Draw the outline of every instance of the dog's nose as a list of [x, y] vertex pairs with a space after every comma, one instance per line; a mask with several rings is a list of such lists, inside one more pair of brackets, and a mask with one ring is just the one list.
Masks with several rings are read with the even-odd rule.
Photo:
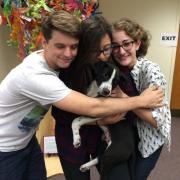
[[105, 96], [109, 96], [110, 94], [110, 90], [106, 88], [103, 88], [102, 95]]

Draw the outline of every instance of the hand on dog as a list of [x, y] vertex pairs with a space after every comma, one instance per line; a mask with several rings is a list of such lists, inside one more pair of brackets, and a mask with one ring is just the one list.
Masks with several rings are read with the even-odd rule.
[[105, 117], [99, 120], [98, 121], [98, 125], [102, 125], [113, 124], [125, 119], [124, 116], [125, 118], [126, 113], [121, 113], [117, 114]]
[[146, 89], [139, 95], [143, 97], [143, 101], [144, 101], [146, 107], [149, 108], [155, 108], [162, 107], [163, 105], [162, 100], [163, 102], [164, 94], [162, 88], [158, 86], [150, 85], [149, 88]]
[[111, 97], [116, 97], [121, 98], [128, 97], [121, 89], [118, 85], [117, 87], [113, 89], [111, 93]]

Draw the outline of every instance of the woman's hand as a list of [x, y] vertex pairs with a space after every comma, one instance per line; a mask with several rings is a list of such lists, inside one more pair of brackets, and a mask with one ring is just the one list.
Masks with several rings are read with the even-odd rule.
[[121, 89], [118, 85], [117, 87], [113, 89], [111, 93], [111, 97], [116, 97], [121, 98], [128, 97]]
[[[127, 114], [125, 113], [120, 113], [118, 114], [117, 114], [105, 117], [97, 121], [98, 124], [101, 125], [113, 124], [118, 123], [116, 122], [126, 119], [123, 117]], [[116, 97], [121, 98], [128, 97], [121, 89], [118, 85], [117, 87], [112, 90], [111, 97]]]
[[145, 103], [146, 101], [147, 103], [146, 108], [155, 108], [162, 107], [164, 105], [163, 102], [164, 94], [162, 88], [158, 86], [153, 86], [153, 85], [151, 86], [143, 91], [143, 92], [139, 95], [143, 97]]
[[117, 114], [105, 117], [97, 121], [98, 126], [99, 125], [102, 125], [113, 124], [125, 119], [124, 116], [127, 114], [125, 113], [121, 113]]

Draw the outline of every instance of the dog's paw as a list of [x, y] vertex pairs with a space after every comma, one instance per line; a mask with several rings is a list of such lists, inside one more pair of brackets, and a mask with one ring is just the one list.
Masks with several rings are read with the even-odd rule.
[[85, 163], [84, 165], [82, 165], [80, 166], [80, 170], [81, 172], [85, 172], [89, 170], [90, 168], [88, 165], [87, 167]]
[[81, 146], [81, 140], [80, 136], [77, 136], [74, 138], [73, 145], [76, 149], [77, 148]]

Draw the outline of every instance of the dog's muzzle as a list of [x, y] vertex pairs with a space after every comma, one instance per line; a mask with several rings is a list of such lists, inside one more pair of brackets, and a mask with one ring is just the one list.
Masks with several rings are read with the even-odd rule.
[[112, 87], [112, 85], [108, 83], [102, 83], [98, 90], [98, 94], [101, 96], [107, 97], [111, 95]]

